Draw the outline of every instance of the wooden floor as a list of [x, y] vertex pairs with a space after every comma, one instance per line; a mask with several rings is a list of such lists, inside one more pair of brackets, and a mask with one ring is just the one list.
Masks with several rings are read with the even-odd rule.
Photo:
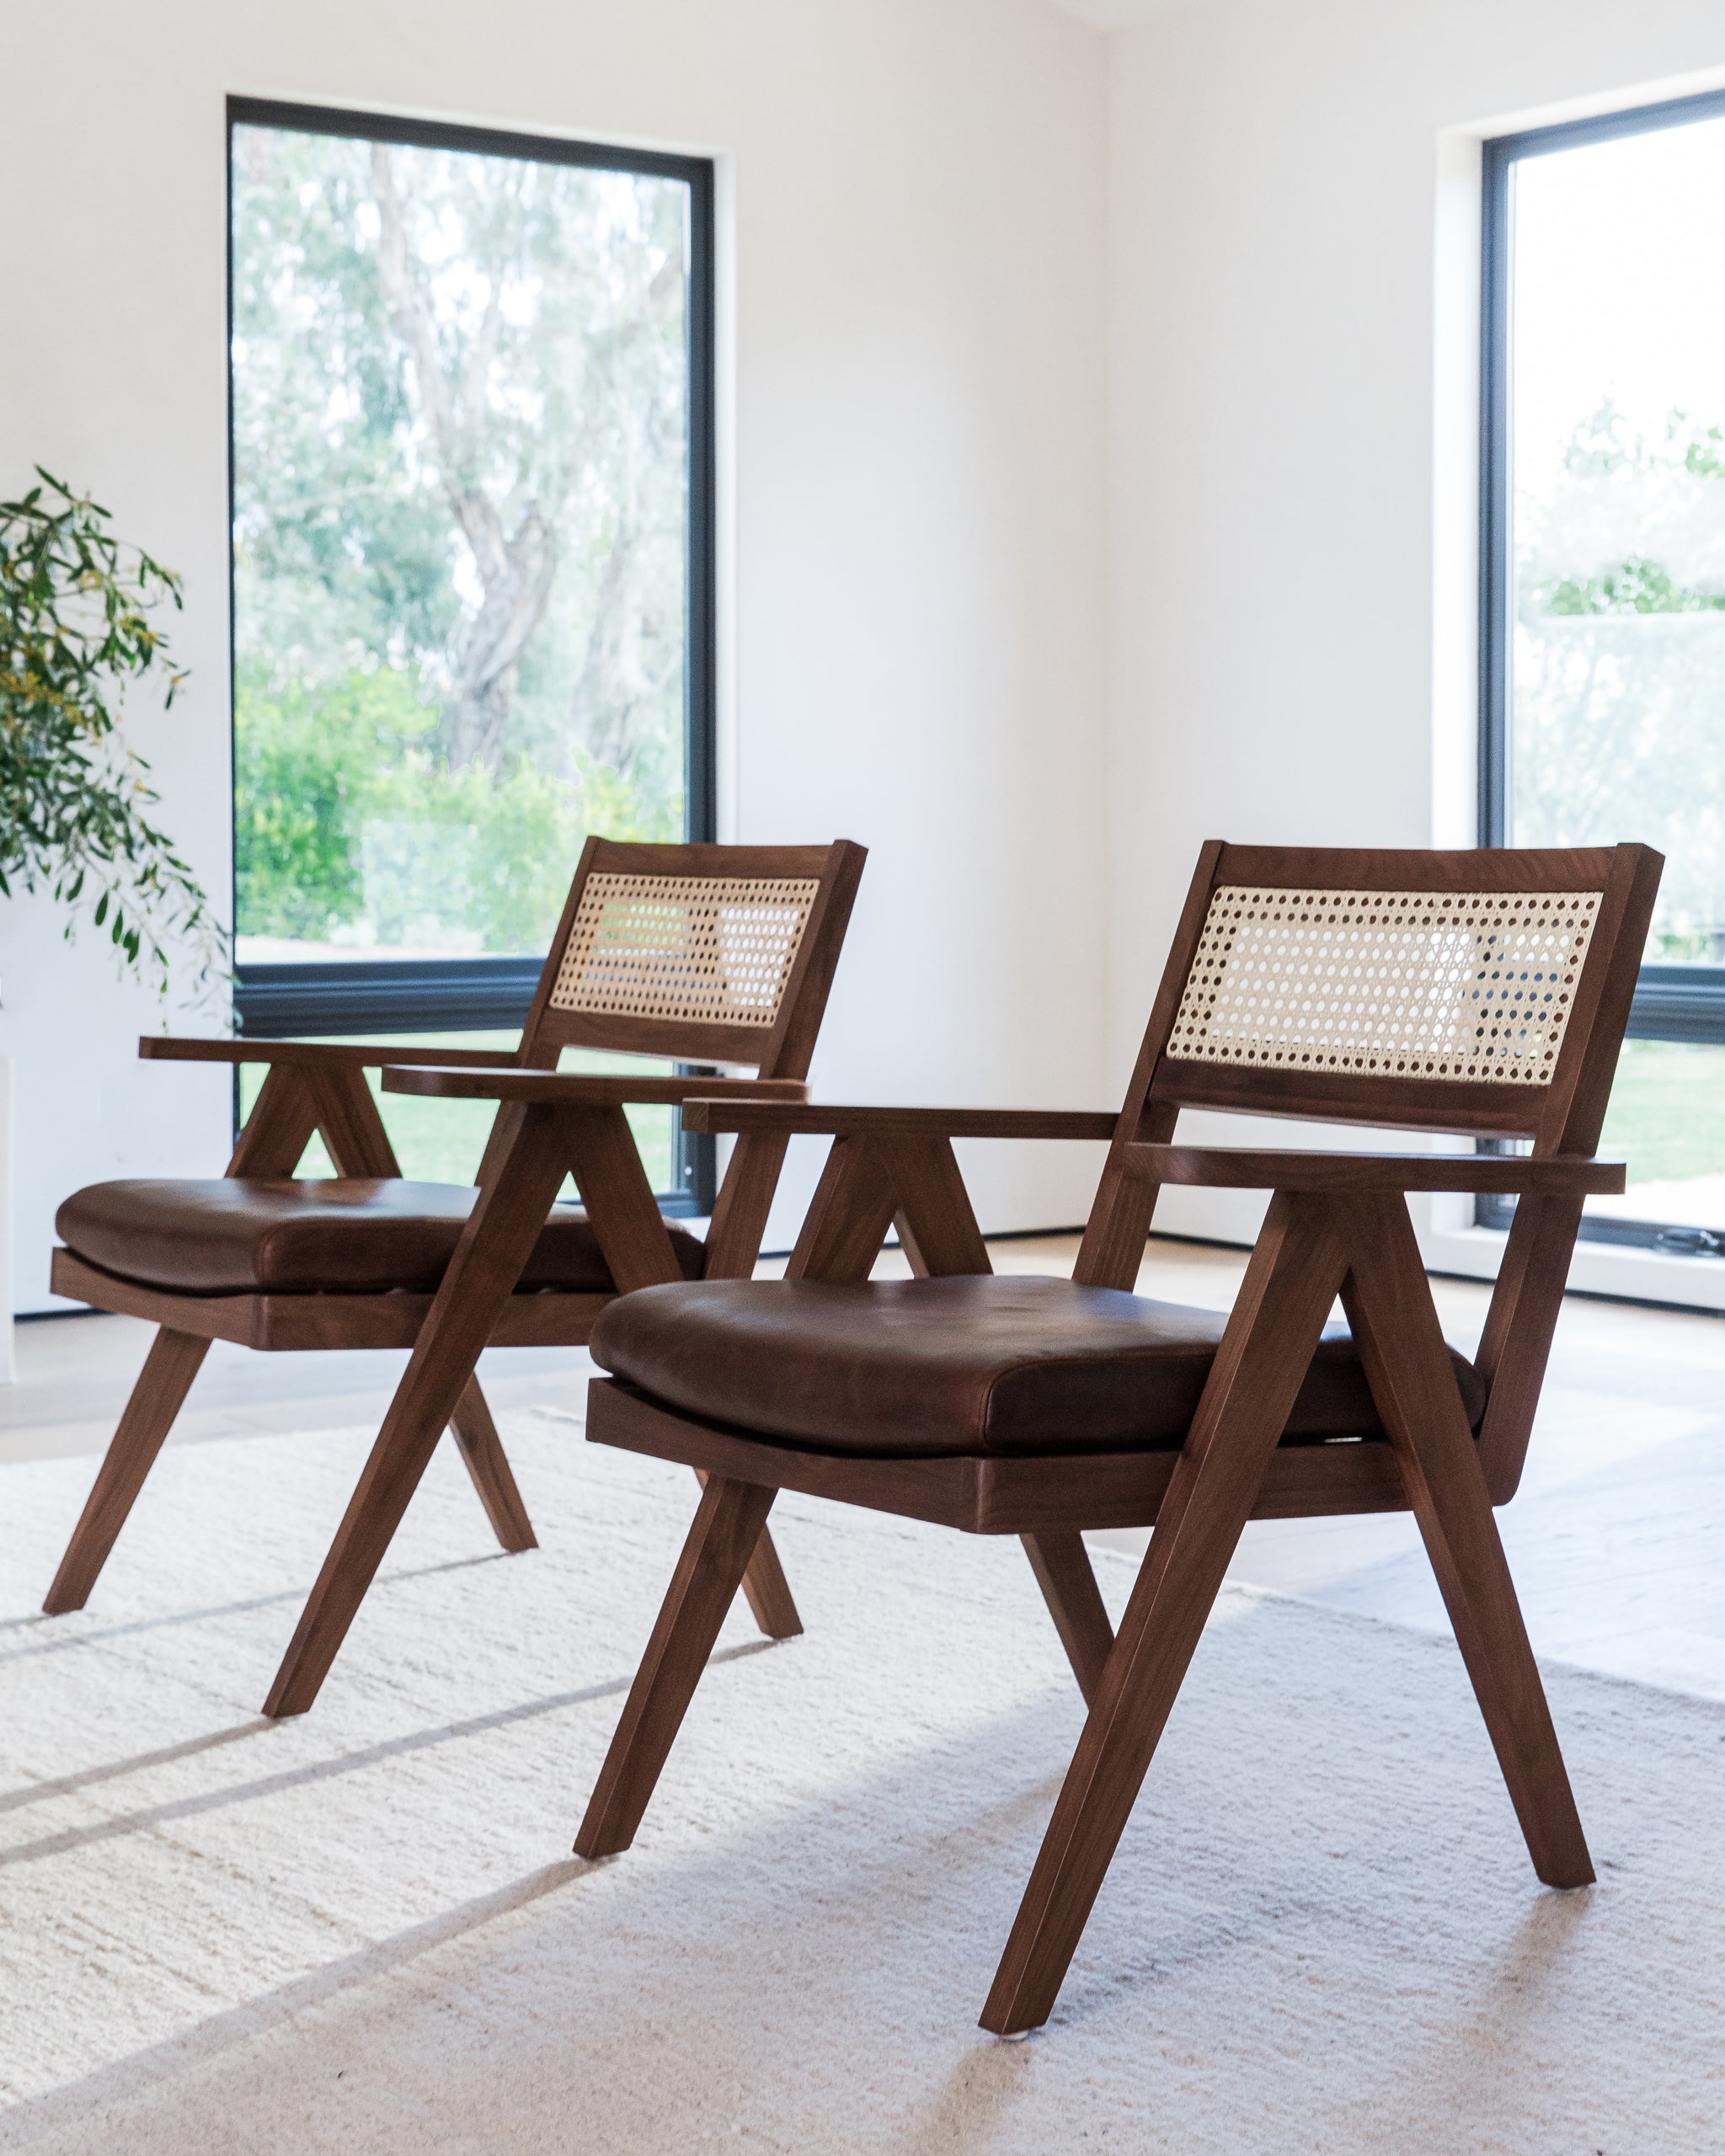
[[[1725, 1320], [1569, 1298], [1560, 1321], [1551, 1374], [1521, 1493], [1498, 1517], [1535, 1645], [1541, 1656], [1725, 1700]], [[89, 1316], [23, 1324], [19, 1330], [19, 1383], [0, 1390], [0, 1462], [102, 1450], [148, 1343], [149, 1328], [130, 1319]], [[1411, 1520], [1394, 1517], [1252, 1524], [1231, 1571], [1235, 1578], [1395, 1621], [1444, 1631], [1447, 1624]], [[262, 1355], [216, 1342], [182, 1417], [174, 1442], [379, 1421], [406, 1358], [395, 1353]], [[1244, 1269], [1245, 1253], [1157, 1241], [1149, 1246], [1138, 1289], [1161, 1298], [1225, 1309]], [[494, 1350], [482, 1361], [481, 1379], [498, 1406], [573, 1403], [591, 1367], [582, 1350]], [[1450, 1339], [1469, 1351], [1484, 1317], [1487, 1289], [1471, 1283], [1438, 1282], [1438, 1303]], [[997, 1270], [1071, 1273], [1076, 1237], [992, 1245]], [[1141, 1547], [1143, 1536], [1103, 1535], [1103, 1541]], [[880, 1271], [903, 1272], [897, 1252], [888, 1252]]]

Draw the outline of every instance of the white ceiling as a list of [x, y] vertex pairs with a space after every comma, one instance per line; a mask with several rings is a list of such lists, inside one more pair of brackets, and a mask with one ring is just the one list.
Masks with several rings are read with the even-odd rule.
[[1054, 0], [1054, 3], [1065, 13], [1098, 29], [1111, 29], [1129, 26], [1180, 7], [1198, 4], [1198, 0]]

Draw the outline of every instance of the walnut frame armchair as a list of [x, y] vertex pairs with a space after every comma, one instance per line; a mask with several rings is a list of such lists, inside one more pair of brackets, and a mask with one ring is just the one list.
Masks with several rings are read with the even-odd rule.
[[[785, 1283], [668, 1285], [615, 1307], [596, 1331], [587, 1437], [693, 1465], [707, 1477], [695, 1520], [574, 1845], [594, 1859], [631, 1844], [754, 1543], [781, 1487], [983, 1533], [1023, 1537], [1090, 1710], [982, 2015], [985, 2029], [1016, 2036], [1047, 2020], [1246, 1521], [1406, 1509], [1418, 1520], [1538, 1877], [1561, 1888], [1590, 1882], [1593, 1867], [1492, 1513], [1517, 1487], [1585, 1196], [1623, 1188], [1622, 1167], [1594, 1160], [1663, 862], [1647, 847], [1442, 854], [1210, 845], [1202, 852], [1120, 1116], [692, 1102], [692, 1127], [741, 1133], [824, 1131], [834, 1145]], [[949, 1143], [954, 1137], [1099, 1137], [1112, 1145], [1071, 1283], [994, 1281]], [[1163, 1183], [1268, 1188], [1272, 1202], [1226, 1325], [1130, 1295]], [[1445, 1348], [1406, 1203], [1409, 1192], [1512, 1192], [1519, 1202], [1474, 1364]], [[1243, 1150], [1172, 1144], [1182, 1106], [1533, 1142], [1530, 1155]], [[998, 1442], [888, 1444], [893, 1416], [914, 1417], [963, 1352], [994, 1413], [1012, 1385], [1038, 1407]], [[1155, 1529], [1116, 1638], [1082, 1551], [1081, 1529], [1130, 1525]], [[909, 1283], [866, 1280], [894, 1217], [919, 1275]], [[1124, 1367], [1140, 1423], [1135, 1439], [1115, 1397], [1071, 1382]], [[819, 1380], [841, 1357], [846, 1409], [836, 1416]], [[1032, 1350], [1065, 1363], [1068, 1377], [1048, 1381]], [[1348, 1329], [1325, 1329], [1338, 1294]], [[1096, 1343], [1114, 1326], [1131, 1351]], [[1142, 1433], [1160, 1398], [1166, 1427]], [[989, 1342], [1001, 1319], [1017, 1345]]]
[[[662, 1218], [624, 1114], [626, 1103], [679, 1103], [693, 1094], [799, 1101], [867, 853], [849, 841], [820, 848], [586, 842], [515, 1051], [145, 1037], [145, 1058], [268, 1065], [267, 1075], [221, 1182], [94, 1185], [62, 1206], [51, 1276], [55, 1292], [100, 1309], [150, 1319], [160, 1327], [44, 1605], [51, 1614], [83, 1607], [214, 1339], [266, 1350], [414, 1347], [438, 1305], [439, 1281], [467, 1273], [476, 1230], [521, 1126], [551, 1126], [558, 1172], [534, 1194], [526, 1248], [401, 1498], [403, 1506], [444, 1427], [450, 1427], [499, 1540], [510, 1552], [533, 1548], [536, 1538], [473, 1368], [483, 1346], [580, 1345], [616, 1294], [696, 1272], [750, 1273], [786, 1148], [783, 1139], [746, 1139], [734, 1150], [704, 1246]], [[428, 1091], [493, 1099], [499, 1112], [473, 1192], [405, 1182], [364, 1073], [384, 1066], [432, 1067]], [[290, 1664], [302, 1665], [307, 1639], [332, 1657], [381, 1559], [354, 1530], [350, 1508], [266, 1710], [277, 1713]], [[554, 1069], [566, 1046], [755, 1069], [754, 1077], [590, 1075]], [[766, 1630], [798, 1630], [794, 1603], [766, 1536], [746, 1589]], [[403, 1479], [398, 1430], [386, 1424], [360, 1487]], [[296, 1182], [293, 1174], [312, 1134], [321, 1134], [337, 1173], [334, 1182]], [[565, 1174], [574, 1173], [583, 1210], [553, 1207]]]

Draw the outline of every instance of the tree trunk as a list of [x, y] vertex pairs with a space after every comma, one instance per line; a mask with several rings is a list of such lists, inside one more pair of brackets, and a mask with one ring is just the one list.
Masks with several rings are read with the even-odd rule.
[[[436, 449], [443, 489], [473, 554], [482, 590], [481, 606], [468, 628], [457, 666], [456, 698], [447, 739], [451, 764], [477, 761], [494, 767], [501, 753], [516, 685], [521, 657], [545, 612], [557, 564], [555, 530], [537, 499], [530, 502], [512, 533], [505, 530], [500, 511], [478, 480], [486, 415], [486, 383], [494, 347], [499, 305], [494, 285], [479, 336], [454, 383], [445, 372], [419, 265], [409, 246], [388, 148], [379, 142], [371, 148], [372, 182], [380, 216], [379, 276], [389, 316], [413, 360], [422, 407]], [[561, 494], [554, 474], [545, 495], [554, 502]]]

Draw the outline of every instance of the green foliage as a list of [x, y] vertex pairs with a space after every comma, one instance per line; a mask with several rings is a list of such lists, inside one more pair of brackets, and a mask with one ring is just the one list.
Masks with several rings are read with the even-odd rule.
[[532, 953], [547, 947], [585, 834], [660, 841], [681, 835], [681, 797], [644, 797], [630, 779], [583, 755], [572, 778], [543, 771], [521, 756], [498, 771], [474, 763], [451, 767], [438, 746], [437, 715], [412, 675], [387, 667], [355, 670], [320, 689], [291, 678], [277, 686], [254, 668], [241, 675], [237, 697], [236, 874], [241, 916], [248, 934], [310, 942], [414, 943], [490, 952]]
[[1608, 399], [1573, 430], [1562, 456], [1546, 470], [1534, 466], [1516, 500], [1517, 613], [1513, 662], [1512, 835], [1518, 845], [1600, 845], [1632, 836], [1657, 845], [1668, 857], [1648, 957], [1671, 962], [1718, 961], [1725, 942], [1725, 428], [1701, 425], [1680, 408], [1642, 433]]
[[350, 674], [327, 687], [313, 688], [293, 678], [274, 690], [254, 665], [241, 674], [236, 691], [236, 891], [238, 915], [248, 933], [323, 942], [359, 919], [364, 908], [359, 836], [366, 816], [377, 814], [393, 778], [436, 717], [418, 700], [412, 680], [388, 668]]
[[0, 895], [45, 888], [59, 904], [88, 910], [127, 968], [152, 974], [164, 994], [171, 974], [170, 942], [191, 947], [204, 985], [225, 970], [219, 937], [205, 893], [168, 836], [145, 814], [158, 799], [144, 761], [119, 735], [126, 685], [160, 668], [166, 673], [164, 708], [185, 679], [170, 665], [165, 638], [146, 617], [163, 601], [181, 606], [180, 579], [142, 550], [123, 547], [108, 531], [109, 512], [36, 467], [40, 483], [19, 500], [0, 503]]
[[1584, 577], [1569, 577], [1552, 580], [1534, 595], [1537, 610], [1551, 616], [1628, 614], [1664, 614], [1725, 610], [1725, 593], [1701, 590], [1679, 584], [1661, 563], [1641, 556], [1631, 556], [1604, 572]]
[[233, 328], [238, 926], [240, 935], [367, 947], [525, 952], [544, 948], [585, 832], [670, 838], [682, 835], [687, 413], [686, 189], [664, 179], [242, 125], [233, 135]]

